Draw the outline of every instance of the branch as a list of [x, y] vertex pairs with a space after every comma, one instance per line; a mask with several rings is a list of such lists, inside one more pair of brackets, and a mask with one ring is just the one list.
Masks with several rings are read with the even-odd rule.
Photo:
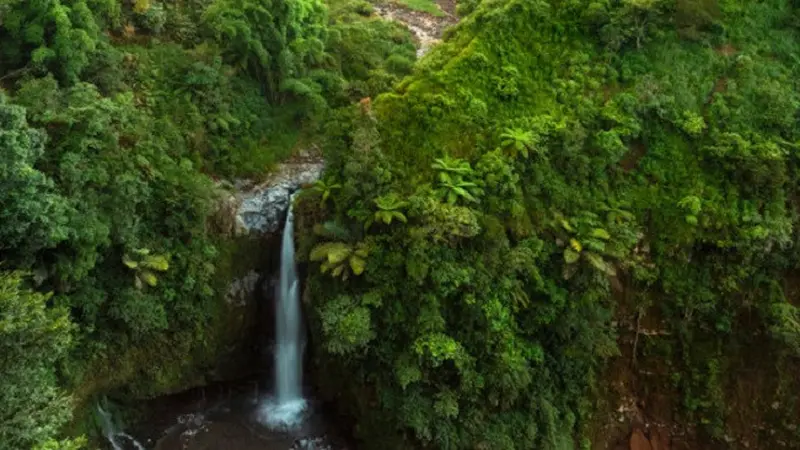
[[10, 78], [15, 78], [19, 76], [23, 75], [30, 70], [30, 67], [26, 66], [19, 69], [14, 70], [1, 77], [0, 78], [0, 82]]

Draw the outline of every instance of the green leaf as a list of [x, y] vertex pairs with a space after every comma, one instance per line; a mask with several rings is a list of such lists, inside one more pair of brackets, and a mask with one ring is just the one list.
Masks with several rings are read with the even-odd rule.
[[702, 209], [702, 201], [698, 197], [689, 195], [678, 202], [678, 206], [687, 210], [692, 215], [697, 215]]
[[616, 271], [612, 265], [607, 262], [600, 256], [594, 253], [585, 253], [586, 257], [589, 262], [594, 268], [611, 276], [616, 275]]
[[317, 245], [313, 248], [309, 256], [311, 261], [321, 261], [326, 259], [331, 260], [331, 254], [335, 254], [334, 260], [340, 257], [339, 261], [343, 261], [347, 255], [341, 256], [341, 252], [349, 252], [350, 248], [347, 244], [336, 242], [328, 242]]
[[151, 269], [163, 272], [169, 270], [169, 263], [166, 257], [162, 255], [152, 255], [146, 257], [143, 263], [143, 266]]
[[156, 275], [151, 272], [144, 270], [146, 271], [141, 271], [139, 275], [146, 284], [152, 287], [156, 286], [158, 282]]
[[329, 263], [334, 264], [338, 264], [344, 261], [349, 257], [352, 252], [352, 250], [348, 245], [341, 243], [337, 245], [330, 247], [327, 255], [327, 259]]
[[567, 264], [573, 264], [579, 260], [580, 254], [577, 252], [570, 248], [566, 248], [563, 255], [564, 259]]
[[122, 261], [124, 265], [128, 267], [130, 269], [134, 269], [138, 268], [139, 265], [137, 261], [132, 260], [127, 254], [122, 257]]
[[584, 241], [584, 247], [599, 252], [604, 252], [606, 248], [606, 243], [603, 241], [595, 239], [588, 239]]
[[314, 247], [311, 251], [309, 257], [311, 261], [321, 261], [327, 258], [327, 249], [328, 243], [323, 243], [325, 244], [320, 244]]
[[593, 237], [605, 240], [609, 240], [611, 237], [609, 233], [604, 229], [600, 228], [597, 228], [593, 229], [590, 235]]
[[361, 275], [364, 271], [366, 266], [366, 262], [363, 258], [354, 255], [350, 258], [349, 263], [350, 263], [350, 267], [355, 275]]
[[598, 255], [594, 253], [588, 252], [587, 251], [586, 256], [587, 261], [595, 268], [604, 272], [606, 268], [606, 262]]
[[465, 189], [459, 186], [454, 186], [451, 192], [454, 192], [458, 195], [468, 200], [469, 201], [475, 201], [474, 197]]
[[346, 265], [338, 265], [333, 269], [332, 276], [337, 277], [341, 276], [344, 270], [345, 266]]
[[457, 194], [453, 191], [452, 190], [447, 192], [447, 203], [451, 205], [455, 204], [458, 198]]

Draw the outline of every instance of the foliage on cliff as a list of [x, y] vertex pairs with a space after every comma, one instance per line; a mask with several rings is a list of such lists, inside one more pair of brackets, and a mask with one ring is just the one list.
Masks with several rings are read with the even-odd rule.
[[64, 390], [76, 393], [82, 403], [99, 391], [118, 389], [137, 397], [177, 388], [214, 355], [223, 297], [217, 290], [230, 280], [217, 280], [216, 267], [228, 266], [218, 238], [206, 223], [216, 198], [214, 179], [265, 175], [274, 163], [288, 156], [301, 133], [312, 134], [331, 109], [383, 90], [409, 72], [415, 53], [408, 31], [373, 17], [363, 3], [332, 1], [333, 12], [321, 0], [195, 0], [184, 2], [101, 0], [0, 0], [0, 255], [0, 347], [2, 351], [0, 398], [4, 418], [0, 431], [0, 448], [59, 447], [55, 439], [73, 407]]
[[[778, 398], [775, 424], [765, 442], [797, 442], [797, 380], [790, 368], [799, 356], [798, 304], [787, 289], [797, 267], [798, 106], [798, 9], [791, 1], [484, 0], [423, 60], [395, 91], [340, 115], [330, 127], [328, 183], [342, 186], [320, 205], [319, 193], [310, 192], [302, 201], [305, 251], [333, 245], [365, 250], [364, 272], [342, 280], [311, 262], [312, 323], [320, 338], [316, 356], [324, 391], [337, 394], [357, 423], [356, 433], [369, 448], [510, 449], [564, 449], [590, 445], [581, 435], [592, 409], [589, 390], [601, 364], [615, 354], [614, 293], [621, 286], [633, 294], [637, 310], [663, 317], [666, 328], [646, 351], [663, 353], [684, 403], [679, 412], [688, 424], [699, 424], [710, 439], [723, 439], [731, 412], [722, 393], [735, 374], [726, 372], [729, 354], [749, 345], [767, 345], [778, 370], [777, 391], [761, 393], [763, 403]], [[403, 220], [374, 221], [389, 196]]]
[[47, 440], [58, 432], [59, 427], [69, 418], [70, 406], [66, 396], [57, 387], [53, 364], [67, 351], [71, 336], [71, 324], [64, 308], [52, 309], [46, 307], [47, 296], [22, 289], [22, 274], [11, 272], [0, 275], [0, 306], [4, 312], [0, 320], [0, 390], [0, 405], [2, 409], [2, 424], [0, 428], [0, 441], [2, 448], [27, 448]]

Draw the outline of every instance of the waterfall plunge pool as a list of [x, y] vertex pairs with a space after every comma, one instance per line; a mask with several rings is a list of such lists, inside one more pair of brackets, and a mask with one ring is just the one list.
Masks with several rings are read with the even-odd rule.
[[[120, 431], [106, 432], [109, 443], [114, 450], [141, 449], [164, 450], [345, 450], [352, 447], [336, 436], [321, 413], [320, 405], [315, 404], [303, 390], [302, 376], [303, 351], [305, 346], [293, 236], [293, 212], [290, 205], [282, 235], [279, 278], [275, 291], [275, 343], [272, 354], [273, 370], [271, 379], [259, 379], [237, 383], [219, 384], [191, 390], [184, 393], [152, 400], [143, 405], [145, 419], [131, 432], [135, 438]], [[119, 435], [131, 439], [118, 439]]]
[[[343, 439], [322, 405], [310, 400], [304, 400], [302, 418], [290, 427], [276, 427], [264, 421], [265, 407], [277, 404], [272, 382], [262, 378], [229, 383], [220, 383], [148, 401], [140, 405], [142, 420], [127, 431], [146, 450], [348, 450], [354, 448], [352, 444]], [[138, 450], [136, 446], [128, 445], [130, 440], [117, 439], [118, 450]], [[305, 398], [313, 398], [307, 391]]]

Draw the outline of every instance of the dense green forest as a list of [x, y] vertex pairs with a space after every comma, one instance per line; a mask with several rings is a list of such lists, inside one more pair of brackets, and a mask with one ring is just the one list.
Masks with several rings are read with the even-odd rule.
[[[147, 398], [180, 388], [188, 373], [217, 355], [229, 261], [236, 249], [211, 220], [226, 180], [260, 179], [310, 141], [321, 145], [327, 166], [324, 178], [296, 200], [298, 253], [305, 264], [313, 378], [321, 396], [334, 402], [363, 449], [564, 449], [601, 447], [592, 437], [610, 383], [608, 367], [622, 353], [661, 362], [668, 385], [652, 387], [676, 396], [674, 416], [709, 447], [730, 444], [738, 422], [765, 422], [754, 448], [800, 448], [800, 296], [798, 247], [800, 7], [794, 0], [464, 0], [458, 4], [459, 23], [419, 62], [410, 31], [376, 16], [369, 2], [352, 0], [0, 0], [0, 449], [84, 449], [89, 402], [113, 389], [131, 398]], [[750, 364], [763, 380], [749, 405], [733, 404], [737, 373]], [[634, 333], [632, 351], [619, 338]]]
[[[798, 265], [798, 70], [800, 10], [793, 1], [681, 0], [486, 0], [458, 5], [466, 15], [396, 88], [338, 123], [328, 141], [329, 185], [341, 185], [321, 207], [318, 193], [309, 192], [304, 203], [303, 245], [312, 265], [310, 284], [322, 385], [356, 421], [356, 434], [370, 448], [505, 449], [569, 449], [603, 445], [590, 439], [597, 399], [610, 384], [603, 367], [620, 352], [616, 338], [625, 331], [616, 316], [635, 310], [638, 323], [657, 324], [658, 337], [637, 334], [636, 354], [661, 360], [669, 375], [661, 389], [679, 396], [675, 413], [683, 423], [697, 426], [706, 443], [685, 448], [713, 448], [737, 433], [728, 424], [766, 419], [759, 405], [770, 415], [755, 449], [798, 445], [798, 358], [800, 354], [800, 312], [795, 285]], [[743, 372], [763, 370], [764, 383], [753, 386], [752, 404], [733, 404], [730, 387]]]
[[0, 274], [0, 449], [63, 448], [49, 440], [61, 437], [76, 407], [82, 416], [90, 396], [121, 386], [133, 396], [153, 396], [174, 385], [196, 361], [214, 354], [221, 292], [226, 282], [223, 256], [231, 252], [208, 224], [220, 188], [216, 180], [265, 176], [276, 162], [289, 156], [298, 143], [317, 135], [328, 111], [385, 90], [411, 70], [416, 54], [409, 32], [402, 27], [370, 17], [371, 5], [361, 2], [332, 2], [329, 6], [318, 0], [196, 0], [163, 2], [152, 0], [0, 0]]

